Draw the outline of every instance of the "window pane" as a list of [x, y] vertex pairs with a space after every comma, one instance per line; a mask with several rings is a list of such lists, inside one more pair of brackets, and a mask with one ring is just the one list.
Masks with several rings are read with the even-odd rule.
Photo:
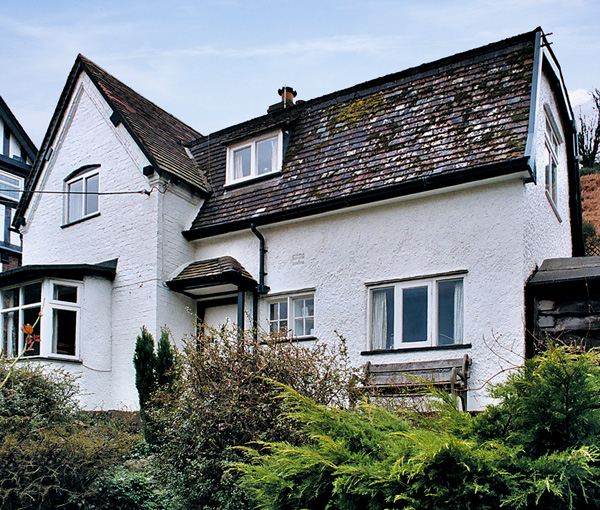
[[449, 345], [462, 342], [462, 317], [463, 303], [462, 280], [450, 280], [448, 281], [440, 281], [438, 284], [438, 345]]
[[279, 316], [278, 311], [278, 304], [276, 303], [274, 303], [270, 305], [270, 320], [273, 321], [277, 321]]
[[403, 289], [403, 300], [402, 304], [403, 316], [403, 329], [402, 342], [427, 342], [427, 325], [428, 303], [428, 286], [412, 288]]
[[18, 356], [18, 311], [6, 312], [2, 314], [3, 329], [2, 330], [2, 355], [7, 356]]
[[68, 208], [67, 221], [71, 222], [81, 218], [83, 214], [83, 195], [81, 194], [83, 191], [83, 180], [81, 179], [68, 185]]
[[282, 319], [287, 319], [288, 317], [288, 311], [287, 300], [283, 302], [279, 303], [279, 318]]
[[372, 306], [372, 327], [371, 331], [372, 345], [372, 349], [390, 349], [394, 348], [394, 289], [392, 288], [374, 290], [372, 294], [373, 303]]
[[304, 318], [297, 318], [295, 319], [295, 323], [294, 334], [297, 336], [304, 336], [308, 333], [305, 332]]
[[238, 179], [250, 176], [251, 154], [251, 147], [246, 147], [241, 149], [235, 150], [233, 154], [234, 162], [234, 173], [233, 178]]
[[2, 308], [4, 309], [11, 308], [15, 307], [19, 305], [19, 294], [20, 288], [15, 288], [3, 291], [2, 292]]
[[303, 299], [296, 299], [293, 301], [294, 313], [294, 332], [296, 336], [305, 336], [314, 334], [314, 298], [305, 298]]
[[307, 318], [306, 317], [304, 326], [306, 335], [314, 335], [314, 318]]
[[76, 336], [77, 312], [71, 310], [53, 309], [53, 353], [75, 356]]
[[55, 300], [73, 303], [77, 303], [77, 287], [65, 285], [55, 284], [53, 294], [53, 299]]
[[[33, 326], [38, 319], [40, 311], [40, 307], [34, 307], [23, 310], [22, 315], [23, 318], [21, 326], [28, 324]], [[32, 342], [27, 348], [25, 355], [28, 356], [35, 356], [40, 354], [40, 344], [39, 340], [40, 330], [40, 322], [39, 320], [34, 329], [33, 334], [34, 337], [37, 337], [38, 341]], [[25, 340], [26, 335], [23, 334], [23, 343]]]
[[99, 175], [97, 174], [86, 179], [85, 211], [85, 215], [87, 215], [98, 211], [98, 201], [99, 181]]
[[276, 167], [277, 141], [277, 137], [257, 142], [256, 146], [257, 160], [257, 174], [260, 175], [275, 171]]
[[23, 287], [23, 304], [26, 305], [41, 302], [41, 283], [36, 283], [34, 284], [27, 285]]

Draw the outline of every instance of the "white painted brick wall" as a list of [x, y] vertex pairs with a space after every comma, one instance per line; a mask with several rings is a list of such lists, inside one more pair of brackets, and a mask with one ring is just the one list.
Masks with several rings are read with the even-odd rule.
[[[161, 325], [169, 325], [177, 338], [190, 331], [192, 322], [184, 307], [194, 305], [188, 298], [174, 294], [164, 287], [165, 275], [176, 266], [192, 261], [193, 250], [181, 234], [199, 208], [199, 201], [184, 190], [175, 189], [164, 194], [154, 191], [150, 197], [141, 194], [99, 196], [99, 216], [64, 228], [64, 196], [40, 193], [32, 202], [24, 231], [24, 264], [97, 263], [118, 257], [117, 275], [108, 294], [104, 292], [92, 301], [86, 301], [82, 310], [81, 356], [84, 365], [64, 365], [81, 376], [85, 406], [93, 408], [138, 408], [138, 401], [134, 383], [133, 357], [135, 340], [143, 324], [158, 338]], [[63, 125], [51, 159], [41, 180], [41, 189], [60, 191], [64, 189], [64, 178], [74, 170], [86, 164], [100, 164], [100, 191], [137, 191], [150, 188], [150, 183], [140, 170], [149, 163], [122, 126], [115, 128], [110, 121], [111, 110], [85, 74], [77, 83], [75, 100]], [[94, 369], [107, 370], [111, 372], [100, 372]]]

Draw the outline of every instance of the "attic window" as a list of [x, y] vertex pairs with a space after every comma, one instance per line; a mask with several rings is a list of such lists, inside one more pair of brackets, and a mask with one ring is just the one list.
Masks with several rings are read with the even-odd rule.
[[100, 165], [90, 165], [81, 168], [69, 175], [65, 180], [66, 191], [65, 216], [66, 224], [73, 223], [88, 217], [96, 216], [98, 212], [99, 174], [98, 169]]
[[281, 171], [282, 161], [282, 131], [268, 133], [260, 137], [245, 141], [228, 147], [227, 152], [227, 185], [254, 179]]

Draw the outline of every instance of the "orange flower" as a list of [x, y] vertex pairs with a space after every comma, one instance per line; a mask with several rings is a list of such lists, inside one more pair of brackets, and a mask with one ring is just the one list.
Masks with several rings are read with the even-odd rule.
[[22, 326], [21, 331], [27, 335], [29, 335], [33, 334], [33, 326], [30, 325], [30, 324], [26, 324]]

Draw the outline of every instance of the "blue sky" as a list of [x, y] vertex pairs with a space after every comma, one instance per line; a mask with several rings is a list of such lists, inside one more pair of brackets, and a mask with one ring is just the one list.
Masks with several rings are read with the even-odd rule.
[[204, 134], [264, 114], [268, 106], [278, 101], [277, 89], [285, 84], [298, 90], [298, 99], [309, 99], [352, 85], [541, 27], [550, 35], [574, 104], [581, 102], [582, 92], [600, 86], [600, 2], [596, 0], [295, 0], [177, 0], [161, 1], [98, 0], [2, 0], [0, 19], [0, 93], [36, 144], [40, 144], [64, 83], [78, 53], [82, 53], [135, 90]]

